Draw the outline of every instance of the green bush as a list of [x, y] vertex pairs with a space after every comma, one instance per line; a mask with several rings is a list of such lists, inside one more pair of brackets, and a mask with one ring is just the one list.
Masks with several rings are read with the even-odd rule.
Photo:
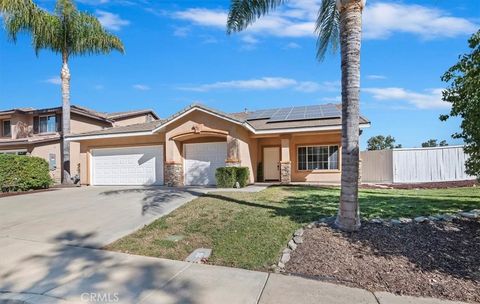
[[249, 181], [249, 175], [250, 175], [248, 167], [236, 167], [236, 181], [239, 182], [240, 187], [242, 187], [242, 188], [248, 185]]
[[0, 154], [0, 189], [2, 192], [19, 191], [25, 191], [33, 189], [41, 189], [48, 188], [53, 182], [49, 174], [49, 167], [47, 162], [44, 158], [35, 157]]
[[239, 183], [240, 187], [244, 187], [248, 184], [249, 180], [249, 171], [248, 167], [221, 167], [217, 168], [215, 176], [216, 176], [217, 186], [221, 188], [234, 188], [237, 181]]

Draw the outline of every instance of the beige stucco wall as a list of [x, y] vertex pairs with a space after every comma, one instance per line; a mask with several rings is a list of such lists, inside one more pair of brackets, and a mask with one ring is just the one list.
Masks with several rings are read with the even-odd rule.
[[131, 117], [115, 119], [114, 126], [125, 126], [135, 124], [143, 123], [148, 122], [147, 118], [148, 114], [144, 114], [140, 115]]
[[203, 142], [226, 141], [228, 136], [237, 139], [238, 145], [238, 151], [241, 165], [249, 168], [251, 173], [250, 178], [250, 182], [254, 183], [256, 172], [256, 139], [250, 139], [251, 133], [242, 126], [226, 120], [204, 112], [196, 110], [167, 126], [165, 135], [166, 141], [166, 162], [184, 163], [183, 145], [186, 141], [182, 142], [170, 140], [169, 139], [179, 135], [191, 132], [196, 127], [201, 125], [204, 130], [223, 132], [229, 133], [226, 135], [218, 135], [218, 137], [204, 136], [200, 133], [197, 138], [188, 140], [189, 143], [194, 142]]
[[71, 124], [70, 128], [72, 134], [75, 134], [100, 130], [104, 128], [110, 127], [113, 125], [110, 123], [101, 121], [76, 114], [72, 113], [71, 118]]
[[34, 156], [44, 158], [48, 163], [49, 159], [49, 154], [55, 154], [57, 166], [55, 170], [49, 172], [50, 173], [55, 182], [59, 183], [61, 180], [61, 157], [60, 144], [59, 140], [54, 142], [40, 144], [36, 145], [31, 151], [31, 155]]
[[[289, 155], [291, 163], [292, 182], [316, 182], [339, 183], [341, 179], [340, 170], [298, 170], [297, 151], [297, 147], [303, 145], [339, 145], [339, 169], [341, 162], [341, 133], [306, 133], [304, 134], [295, 134], [264, 138], [259, 138], [257, 151], [258, 155], [258, 159], [257, 163], [262, 161], [263, 157], [263, 147], [279, 147], [282, 157], [281, 161], [288, 161], [287, 156]], [[287, 152], [287, 142], [289, 147]], [[282, 140], [283, 142], [283, 149], [282, 146]]]
[[137, 136], [125, 137], [113, 138], [97, 139], [85, 141], [80, 141], [80, 154], [79, 158], [80, 162], [80, 183], [86, 185], [90, 184], [89, 176], [90, 176], [89, 168], [90, 156], [91, 150], [97, 148], [107, 148], [130, 147], [136, 147], [144, 145], [146, 146], [151, 145], [162, 145], [165, 150], [165, 137], [164, 133], [159, 133], [159, 134], [144, 136]]

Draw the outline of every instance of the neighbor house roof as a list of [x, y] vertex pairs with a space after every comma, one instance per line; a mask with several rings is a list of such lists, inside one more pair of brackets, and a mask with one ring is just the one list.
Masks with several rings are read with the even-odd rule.
[[[104, 121], [108, 122], [112, 122], [119, 119], [134, 116], [145, 114], [150, 114], [156, 119], [160, 119], [157, 115], [153, 110], [149, 109], [144, 109], [128, 111], [107, 113], [103, 112], [99, 112], [92, 109], [81, 106], [75, 105], [71, 105], [71, 112], [77, 114]], [[16, 113], [25, 114], [37, 114], [62, 111], [62, 107], [53, 107], [49, 108], [38, 109], [30, 108], [16, 108], [8, 110], [4, 110], [0, 111], [0, 115], [12, 114]]]
[[[256, 117], [255, 112], [226, 113], [200, 104], [193, 104], [163, 120], [159, 120], [148, 123], [135, 124], [123, 127], [113, 127], [102, 130], [72, 135], [68, 137], [77, 140], [95, 137], [116, 137], [125, 136], [148, 135], [163, 130], [167, 125], [196, 110], [202, 111], [242, 126], [246, 128], [255, 134], [265, 134], [283, 132], [283, 133], [299, 131], [310, 131], [333, 130], [341, 129], [342, 122], [340, 117], [335, 113], [336, 116], [329, 116], [304, 119], [290, 120], [272, 120], [271, 117], [264, 117], [252, 119], [249, 117]], [[369, 120], [362, 116], [360, 116], [360, 128], [368, 127], [370, 124]], [[340, 109], [338, 104], [333, 106]], [[284, 110], [288, 108], [274, 110]], [[270, 110], [260, 110], [263, 111], [272, 111]]]

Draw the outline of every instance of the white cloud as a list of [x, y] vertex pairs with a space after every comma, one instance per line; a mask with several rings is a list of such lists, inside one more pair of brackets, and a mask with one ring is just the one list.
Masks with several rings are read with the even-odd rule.
[[263, 77], [261, 78], [242, 80], [237, 80], [218, 82], [207, 84], [203, 84], [198, 86], [180, 87], [178, 89], [191, 91], [204, 92], [215, 90], [227, 89], [248, 90], [268, 90], [289, 89], [293, 89], [297, 91], [308, 93], [319, 91], [330, 91], [339, 90], [339, 82], [324, 82], [320, 83], [311, 81], [298, 81], [292, 78], [276, 77]]
[[367, 75], [366, 78], [372, 80], [382, 80], [387, 79], [387, 77], [383, 75], [379, 75], [371, 74], [369, 75]]
[[179, 37], [186, 37], [190, 31], [191, 30], [187, 27], [176, 27], [173, 33], [174, 36]]
[[219, 10], [215, 10], [199, 8], [192, 8], [184, 11], [179, 11], [174, 13], [173, 16], [175, 18], [189, 21], [195, 24], [205, 26], [210, 26], [222, 28], [226, 28], [226, 22], [228, 15], [227, 11]]
[[111, 30], [116, 31], [120, 30], [121, 28], [130, 24], [130, 21], [121, 18], [119, 15], [105, 11], [101, 10], [96, 10], [96, 13], [98, 17], [99, 22], [107, 29]]
[[258, 43], [259, 41], [259, 40], [255, 38], [251, 35], [244, 35], [246, 36], [242, 36], [241, 40], [245, 43], [250, 45], [254, 45]]
[[342, 99], [340, 95], [339, 96], [331, 97], [326, 97], [322, 98], [322, 101], [327, 102], [332, 102], [337, 103], [342, 101]]
[[106, 4], [110, 2], [109, 0], [77, 0], [77, 2], [89, 5], [101, 5]]
[[396, 32], [407, 33], [417, 35], [425, 39], [429, 39], [447, 37], [454, 37], [460, 35], [473, 33], [477, 30], [478, 25], [464, 18], [450, 16], [449, 14], [441, 10], [419, 5], [411, 5], [392, 3], [386, 3], [378, 2], [367, 6], [364, 15], [364, 37], [368, 39], [378, 39], [387, 38]]
[[286, 44], [284, 48], [285, 49], [296, 49], [301, 48], [301, 44], [300, 46], [299, 44], [294, 42], [289, 42], [291, 43]]
[[151, 89], [148, 85], [142, 84], [134, 84], [132, 87], [135, 89], [143, 91], [146, 91]]
[[408, 103], [419, 109], [432, 109], [449, 108], [451, 104], [442, 101], [442, 89], [440, 88], [428, 89], [423, 92], [416, 92], [407, 90], [403, 88], [395, 87], [390, 87], [386, 88], [366, 88], [361, 90], [372, 95], [374, 99], [384, 101], [403, 101]]
[[[375, 2], [366, 6], [364, 13], [364, 19], [363, 38], [368, 39], [384, 39], [397, 32], [412, 34], [427, 39], [450, 37], [461, 35], [469, 35], [475, 31], [479, 25], [464, 18], [451, 16], [445, 11], [420, 5], [413, 5], [383, 2]], [[292, 0], [274, 12], [261, 18], [248, 28], [245, 32], [252, 35], [266, 35], [280, 37], [314, 37], [314, 30], [317, 13], [321, 0]], [[191, 8], [186, 10], [176, 12], [172, 14], [173, 18], [184, 20], [200, 26], [212, 27], [225, 31], [228, 14], [226, 10], [199, 8]]]
[[61, 85], [61, 81], [62, 82], [60, 77], [58, 76], [54, 76], [50, 78], [45, 80], [44, 82], [51, 84], [57, 85]]

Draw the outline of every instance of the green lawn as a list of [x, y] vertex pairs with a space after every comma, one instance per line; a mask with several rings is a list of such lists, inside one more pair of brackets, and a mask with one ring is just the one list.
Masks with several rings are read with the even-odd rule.
[[[106, 249], [142, 255], [182, 260], [195, 249], [200, 247], [213, 248], [213, 254], [209, 261], [214, 264], [251, 269], [264, 270], [276, 263], [279, 255], [294, 230], [306, 223], [313, 221], [325, 216], [332, 216], [336, 214], [338, 203], [339, 189], [295, 186], [272, 187], [258, 193], [214, 193], [208, 194], [189, 203], [138, 231], [109, 245]], [[360, 201], [362, 218], [380, 217], [385, 218], [411, 217], [419, 215], [432, 215], [440, 213], [449, 213], [480, 208], [480, 188], [464, 188], [425, 190], [376, 190], [366, 189], [360, 191]]]

